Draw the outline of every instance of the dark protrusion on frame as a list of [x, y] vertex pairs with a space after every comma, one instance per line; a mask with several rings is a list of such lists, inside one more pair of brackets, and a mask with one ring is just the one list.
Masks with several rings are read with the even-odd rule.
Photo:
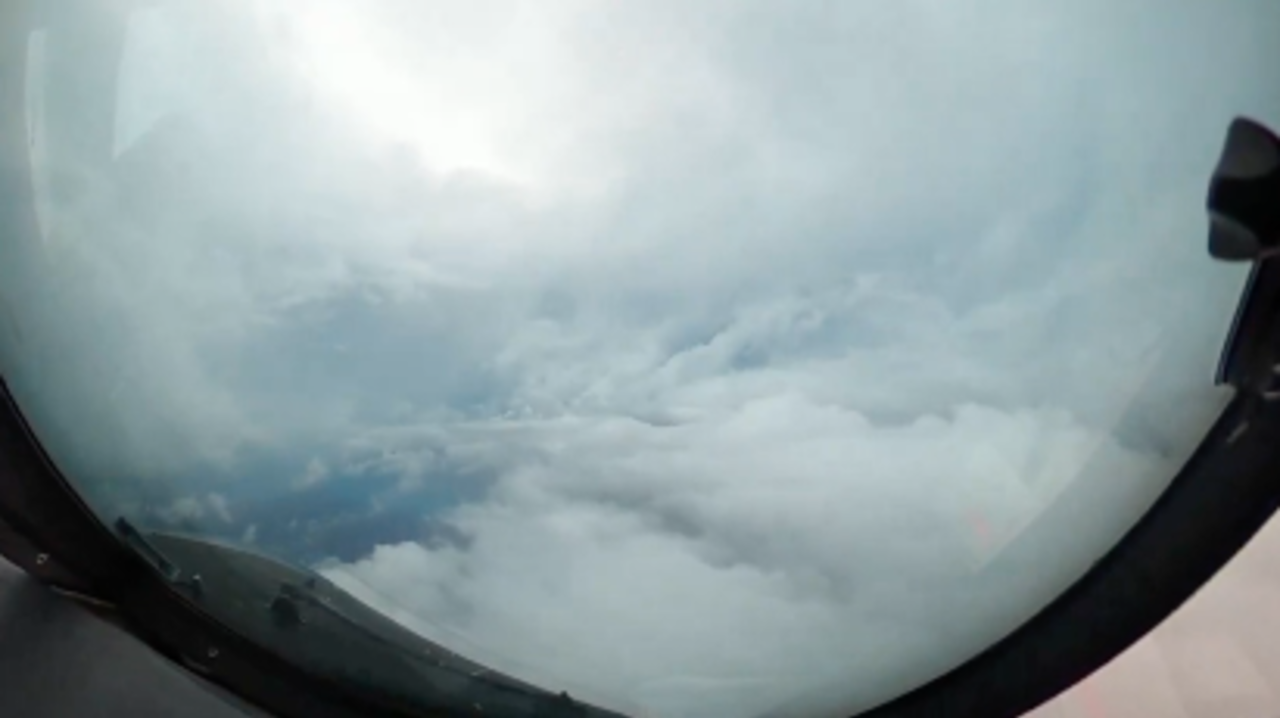
[[1259, 261], [1280, 253], [1280, 137], [1258, 122], [1245, 118], [1236, 118], [1229, 128], [1221, 156], [1210, 183], [1207, 206], [1210, 219], [1209, 252], [1215, 258], [1227, 261]]

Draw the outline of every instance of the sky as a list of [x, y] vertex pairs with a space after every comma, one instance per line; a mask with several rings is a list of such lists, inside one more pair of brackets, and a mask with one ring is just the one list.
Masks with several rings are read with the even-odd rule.
[[1211, 262], [1205, 250], [1204, 191], [1229, 120], [1240, 113], [1280, 126], [1274, 41], [1280, 8], [1268, 0], [883, 2], [473, 2], [158, 2], [127, 17], [117, 59], [75, 64], [112, 46], [104, 27], [57, 16], [28, 47], [27, 106], [37, 273], [1, 299], [21, 330], [5, 335], [4, 372], [47, 449], [101, 514], [228, 539], [308, 565], [413, 629], [497, 668], [639, 716], [751, 716], [785, 703], [813, 717], [871, 707], [950, 669], [1015, 628], [1085, 571], [1159, 495], [1229, 397], [1211, 381], [1245, 269]]

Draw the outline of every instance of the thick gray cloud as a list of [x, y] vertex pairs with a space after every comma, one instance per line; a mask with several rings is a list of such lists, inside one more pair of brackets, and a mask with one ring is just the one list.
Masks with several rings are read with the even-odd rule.
[[[822, 702], [846, 711], [880, 702], [957, 664], [1015, 627], [1075, 578], [1151, 504], [1226, 400], [1210, 379], [1243, 274], [1206, 259], [1202, 195], [1225, 125], [1237, 113], [1280, 122], [1273, 47], [1280, 11], [1271, 1], [878, 3], [429, 3], [398, 0], [381, 3], [169, 3], [133, 16], [112, 102], [78, 114], [57, 112], [71, 78], [50, 29], [31, 111], [44, 287], [13, 309], [60, 361], [6, 369], [40, 418], [42, 436], [101, 509], [165, 513], [310, 558], [323, 547], [329, 577], [410, 626], [494, 666], [645, 716], [750, 715], [823, 685]], [[58, 143], [95, 113], [111, 115], [111, 160], [91, 162]]]

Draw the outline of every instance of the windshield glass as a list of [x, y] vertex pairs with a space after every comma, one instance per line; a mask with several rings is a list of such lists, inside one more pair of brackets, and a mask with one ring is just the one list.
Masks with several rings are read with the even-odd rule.
[[[885, 2], [431, 2], [425, 1], [85, 2], [34, 6], [5, 29], [3, 172], [0, 230], [0, 370], [47, 451], [96, 511], [212, 612], [283, 655], [326, 671], [354, 659], [317, 635], [360, 627], [375, 652], [421, 640], [526, 684], [635, 716], [752, 716], [774, 707], [866, 709], [951, 669], [1012, 631], [1082, 575], [1156, 500], [1230, 397], [1212, 378], [1246, 270], [1210, 261], [1205, 250], [1204, 189], [1232, 116], [1280, 120], [1279, 5], [1272, 0]], [[361, 679], [409, 691], [418, 674], [369, 659]], [[258, 626], [267, 607], [290, 631]], [[215, 552], [230, 570], [202, 568]]]

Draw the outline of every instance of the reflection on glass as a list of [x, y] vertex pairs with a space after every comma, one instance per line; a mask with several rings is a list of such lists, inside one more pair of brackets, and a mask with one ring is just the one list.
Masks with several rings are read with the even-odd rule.
[[502, 2], [102, 2], [62, 13], [46, 8], [3, 38], [25, 113], [5, 143], [4, 171], [26, 173], [0, 243], [0, 359], [5, 377], [48, 450], [97, 511], [219, 617], [289, 658], [410, 702], [487, 704], [490, 714], [525, 715], [533, 695], [546, 715], [753, 716], [786, 704], [799, 713], [868, 708], [958, 665], [1032, 616], [1113, 544], [1162, 491], [1226, 400], [1210, 379], [1243, 276], [1204, 255], [1203, 189], [1224, 128], [1234, 114], [1280, 119], [1272, 45], [1280, 11], [1274, 2], [1142, 1], [1121, 12], [1101, 0], [956, 4], [849, 2], [839, 4]]

